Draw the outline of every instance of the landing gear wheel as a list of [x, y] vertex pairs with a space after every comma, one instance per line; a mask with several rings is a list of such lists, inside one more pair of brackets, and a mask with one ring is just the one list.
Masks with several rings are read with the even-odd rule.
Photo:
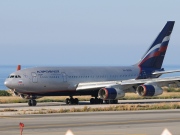
[[65, 104], [79, 104], [79, 102], [78, 98], [73, 99], [75, 98], [69, 98], [71, 99], [67, 98], [65, 102], [67, 103]]
[[105, 103], [108, 104], [109, 104], [109, 100], [105, 100]]
[[118, 100], [105, 100], [105, 103], [108, 104], [117, 104], [118, 102]]
[[65, 100], [66, 104], [70, 104], [70, 99], [68, 98], [66, 98], [66, 102]]
[[31, 100], [32, 104], [32, 106], [36, 106], [37, 103], [36, 100], [32, 99], [34, 100]]
[[114, 104], [118, 104], [118, 100], [114, 100]]
[[29, 107], [30, 106], [32, 106], [32, 103], [30, 99], [28, 102]]
[[31, 106], [36, 106], [37, 103], [35, 99], [31, 99], [28, 101], [28, 105]]
[[99, 98], [91, 98], [90, 100], [90, 104], [103, 104], [103, 100]]
[[76, 98], [74, 99], [75, 103], [75, 104], [79, 104], [79, 102], [78, 98]]
[[100, 103], [98, 98], [93, 99], [95, 100], [95, 104], [99, 104]]
[[70, 100], [70, 104], [74, 104], [74, 99], [72, 97]]
[[99, 99], [99, 104], [103, 104], [103, 99]]
[[94, 104], [95, 103], [95, 99], [93, 98], [90, 99], [90, 104]]

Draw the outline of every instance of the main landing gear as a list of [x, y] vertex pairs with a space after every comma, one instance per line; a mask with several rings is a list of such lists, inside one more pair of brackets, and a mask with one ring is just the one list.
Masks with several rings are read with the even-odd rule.
[[77, 98], [69, 97], [71, 98], [66, 98], [66, 102], [65, 100], [66, 104], [79, 104], [79, 102], [78, 98]]
[[[79, 102], [78, 98], [77, 98], [69, 97], [71, 98], [66, 98], [66, 102], [65, 100], [66, 104], [72, 104], [70, 105], [75, 104], [79, 104]], [[91, 98], [90, 100], [90, 104], [103, 104], [103, 99], [102, 99], [95, 97], [96, 98]], [[117, 104], [118, 102], [118, 100], [105, 100], [105, 103], [108, 104]]]
[[91, 98], [90, 100], [90, 104], [103, 104], [103, 99], [102, 99], [95, 97], [96, 98]]
[[35, 99], [31, 99], [28, 101], [28, 105], [31, 106], [36, 106], [37, 103]]
[[118, 100], [105, 100], [105, 103], [108, 104], [117, 104], [118, 102]]

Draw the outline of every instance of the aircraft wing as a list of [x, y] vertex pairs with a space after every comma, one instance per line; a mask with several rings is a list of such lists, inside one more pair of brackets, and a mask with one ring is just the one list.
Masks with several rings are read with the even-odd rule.
[[106, 87], [117, 86], [119, 85], [121, 88], [126, 89], [130, 88], [134, 86], [138, 86], [142, 84], [146, 84], [155, 83], [159, 86], [161, 87], [164, 86], [168, 86], [170, 84], [178, 84], [176, 85], [180, 86], [180, 77], [167, 77], [165, 78], [161, 78], [145, 79], [135, 79], [120, 81], [111, 81], [97, 82], [81, 83], [79, 83], [76, 89], [77, 90], [82, 90], [102, 88]]
[[151, 74], [156, 75], [160, 74], [159, 75], [170, 73], [179, 72], [180, 72], [180, 70], [171, 70], [167, 71], [156, 71]]
[[160, 86], [164, 86], [175, 83], [178, 84], [180, 84], [180, 77], [168, 77], [164, 78], [158, 78], [148, 79], [144, 79], [130, 80], [126, 80], [121, 82], [121, 84], [122, 86], [127, 85], [136, 85], [148, 83], [155, 83], [159, 85]]
[[101, 88], [111, 86], [117, 85], [117, 82], [119, 81], [105, 81], [101, 82], [91, 82], [83, 83], [79, 83], [76, 89], [77, 90], [93, 89]]

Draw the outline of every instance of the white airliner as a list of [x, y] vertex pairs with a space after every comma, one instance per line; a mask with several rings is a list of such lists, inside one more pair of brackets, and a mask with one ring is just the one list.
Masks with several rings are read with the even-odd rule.
[[36, 106], [36, 98], [44, 96], [70, 96], [66, 100], [66, 104], [78, 104], [78, 99], [72, 97], [78, 95], [90, 95], [96, 98], [91, 98], [90, 101], [91, 104], [99, 104], [104, 102], [107, 103], [117, 103], [118, 99], [124, 97], [126, 92], [132, 92], [136, 93], [141, 96], [155, 96], [159, 95], [163, 93], [162, 86], [167, 86], [173, 83], [180, 85], [180, 77], [164, 78], [157, 78], [162, 74], [174, 72], [179, 72], [179, 70], [170, 71], [166, 71], [161, 67], [162, 65], [173, 28], [175, 21], [168, 21], [164, 27], [155, 40], [143, 56], [141, 60], [137, 63], [131, 66], [118, 67], [37, 67], [20, 70], [20, 68], [15, 72], [11, 73], [9, 77], [5, 80], [4, 84], [9, 88], [17, 95], [29, 100], [28, 105], [31, 106]]

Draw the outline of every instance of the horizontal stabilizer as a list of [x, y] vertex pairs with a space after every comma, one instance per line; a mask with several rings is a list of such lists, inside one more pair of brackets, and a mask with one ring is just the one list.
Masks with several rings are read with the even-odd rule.
[[156, 71], [151, 74], [155, 75], [160, 75], [169, 73], [180, 72], [180, 70], [170, 70], [166, 71]]

